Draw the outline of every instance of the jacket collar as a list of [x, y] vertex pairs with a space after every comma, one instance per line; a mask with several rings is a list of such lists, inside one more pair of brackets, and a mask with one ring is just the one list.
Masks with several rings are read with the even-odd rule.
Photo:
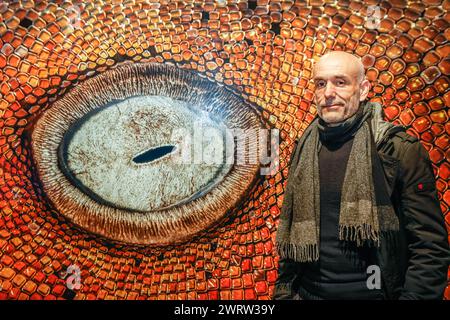
[[404, 126], [394, 124], [390, 122], [384, 120], [384, 113], [381, 104], [371, 102], [373, 110], [372, 112], [372, 116], [370, 120], [375, 142], [378, 150], [392, 135], [398, 132], [406, 130]]

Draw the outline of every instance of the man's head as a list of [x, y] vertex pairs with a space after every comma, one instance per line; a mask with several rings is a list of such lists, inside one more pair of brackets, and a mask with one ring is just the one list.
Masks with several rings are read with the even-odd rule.
[[314, 67], [313, 72], [313, 78], [315, 85], [315, 102], [318, 109], [319, 117], [329, 124], [336, 124], [344, 121], [352, 116], [357, 112], [360, 102], [365, 100], [369, 91], [370, 83], [365, 77], [363, 64], [360, 59], [351, 54], [340, 51], [333, 51], [321, 57]]

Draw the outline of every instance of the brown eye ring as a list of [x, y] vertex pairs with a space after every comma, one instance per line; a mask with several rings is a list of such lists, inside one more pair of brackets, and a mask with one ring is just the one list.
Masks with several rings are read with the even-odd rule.
[[167, 245], [186, 241], [215, 224], [235, 209], [258, 177], [259, 163], [234, 163], [232, 167], [214, 187], [196, 196], [169, 206], [163, 206], [149, 210], [136, 210], [106, 202], [98, 201], [87, 193], [61, 169], [60, 149], [66, 133], [84, 116], [88, 113], [106, 106], [114, 100], [123, 101], [130, 97], [162, 95], [176, 101], [188, 102], [195, 105], [215, 118], [219, 118], [227, 127], [256, 132], [257, 134], [248, 136], [248, 145], [257, 145], [258, 133], [263, 126], [256, 110], [238, 96], [191, 71], [183, 70], [171, 65], [163, 64], [137, 63], [122, 65], [103, 73], [80, 84], [42, 113], [35, 123], [31, 135], [33, 160], [45, 193], [54, 208], [74, 223], [91, 232], [115, 241], [139, 245]]

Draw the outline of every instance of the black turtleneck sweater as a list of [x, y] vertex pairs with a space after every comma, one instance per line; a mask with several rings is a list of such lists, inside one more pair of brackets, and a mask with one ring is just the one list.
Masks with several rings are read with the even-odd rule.
[[353, 141], [352, 137], [343, 142], [323, 142], [319, 154], [320, 196], [320, 252], [318, 262], [302, 264], [302, 274], [299, 292], [304, 299], [381, 299], [381, 290], [369, 290], [366, 283], [368, 276], [367, 267], [372, 264], [370, 256], [373, 249], [356, 247], [355, 243], [339, 240], [338, 234], [341, 193], [347, 164]]

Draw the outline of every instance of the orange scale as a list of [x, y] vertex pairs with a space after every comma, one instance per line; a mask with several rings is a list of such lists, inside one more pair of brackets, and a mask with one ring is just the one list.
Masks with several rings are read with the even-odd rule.
[[47, 60], [50, 54], [51, 49], [50, 49], [46, 47], [44, 47], [42, 51], [39, 54], [39, 58], [43, 60]]
[[[37, 98], [31, 95], [27, 95], [25, 98], [25, 102], [31, 104], [35, 104], [37, 100]], [[30, 94], [32, 91], [31, 89]]]
[[412, 64], [408, 64], [405, 70], [405, 74], [409, 77], [415, 76], [416, 75], [420, 72], [420, 68], [419, 64], [415, 63], [410, 63]]
[[444, 150], [448, 148], [450, 144], [450, 139], [448, 135], [446, 134], [443, 135], [439, 137], [435, 140], [435, 145], [441, 149]]
[[443, 97], [444, 104], [447, 106], [450, 106], [450, 92], [446, 92]]
[[408, 49], [403, 55], [405, 62], [416, 62], [420, 61], [421, 57], [421, 53], [418, 52], [413, 49]]
[[445, 155], [443, 151], [440, 149], [436, 148], [432, 148], [431, 152], [430, 150], [429, 153], [430, 159], [433, 163], [438, 164], [445, 159]]
[[444, 93], [449, 87], [449, 81], [447, 77], [441, 77], [435, 81], [434, 86], [440, 93]]
[[19, 86], [20, 85], [17, 79], [18, 78], [13, 78], [9, 80], [8, 83], [11, 90], [17, 89]]
[[[350, 36], [353, 31], [355, 27], [353, 23], [349, 21], [347, 21], [343, 24], [342, 28], [342, 32], [346, 33], [347, 35], [348, 33]], [[312, 25], [315, 25], [311, 23], [309, 23]]]
[[[445, 18], [441, 18], [439, 19], [435, 19], [433, 20], [433, 24], [438, 30], [443, 31], [448, 28], [448, 20], [445, 19]], [[446, 16], [447, 19], [448, 15], [448, 13]]]
[[[50, 85], [53, 86], [58, 86], [60, 84], [61, 80], [61, 78], [56, 76], [51, 76], [50, 79]], [[53, 91], [52, 95], [54, 93]]]
[[437, 97], [429, 101], [429, 106], [430, 106], [432, 110], [440, 110], [445, 108], [446, 106], [445, 102], [444, 101], [441, 97]]
[[4, 75], [9, 76], [7, 77], [12, 78], [16, 76], [17, 72], [18, 71], [14, 68], [9, 66], [6, 66], [3, 70]]
[[44, 46], [42, 42], [38, 40], [34, 40], [32, 44], [29, 47], [30, 52], [37, 54], [41, 54], [44, 47]]
[[[375, 61], [375, 57], [373, 55], [369, 55], [368, 53], [370, 50], [370, 46], [366, 44], [362, 43], [361, 43], [357, 45], [355, 49], [355, 53], [360, 56], [370, 56], [371, 58], [371, 60]], [[330, 40], [332, 39], [327, 39], [327, 43], [330, 43], [331, 45]], [[373, 66], [373, 61], [372, 64]], [[328, 48], [328, 45], [327, 46]]]
[[13, 117], [9, 117], [11, 118], [7, 118], [5, 122], [5, 125], [10, 126], [14, 126], [17, 122], [17, 118]]
[[48, 99], [48, 97], [46, 96], [42, 98], [37, 101], [37, 102], [39, 105], [43, 105], [43, 104], [47, 103]]
[[420, 133], [423, 132], [431, 127], [431, 122], [429, 118], [430, 117], [418, 117], [412, 124], [413, 128], [418, 132]]
[[433, 122], [442, 123], [447, 123], [447, 122], [449, 119], [449, 117], [446, 111], [444, 110], [439, 110], [441, 111], [432, 112], [430, 115], [431, 119]]
[[13, 54], [11, 54], [8, 58], [8, 65], [11, 67], [17, 68], [18, 67], [21, 60], [17, 55]]
[[450, 60], [448, 57], [444, 59], [438, 64], [438, 66], [442, 73], [447, 75], [450, 74]]
[[31, 65], [28, 72], [29, 75], [34, 75], [32, 76], [38, 75], [39, 71], [39, 68], [35, 65]]
[[415, 91], [422, 90], [425, 86], [425, 82], [419, 77], [414, 77], [409, 80], [407, 84], [407, 88], [411, 91]]
[[421, 101], [422, 102], [417, 103], [413, 108], [414, 113], [419, 116], [421, 116], [429, 114], [430, 110], [429, 106], [425, 102]]
[[423, 53], [426, 52], [430, 51], [435, 45], [433, 42], [428, 39], [424, 37], [421, 37], [414, 42], [413, 47], [418, 50], [418, 51]]
[[433, 39], [439, 34], [439, 30], [436, 28], [432, 26], [430, 26], [425, 28], [424, 28], [423, 32], [426, 38], [427, 37], [429, 39]]
[[427, 86], [423, 91], [423, 95], [424, 99], [429, 100], [437, 96], [438, 94], [437, 90], [433, 87], [431, 86]]
[[[439, 136], [445, 132], [446, 132], [445, 127], [444, 125], [438, 123], [434, 123], [431, 127], [431, 129], [432, 133], [436, 136]], [[450, 125], [447, 126], [450, 128]], [[445, 125], [447, 125], [446, 123]]]
[[408, 31], [408, 35], [409, 35], [414, 38], [417, 38], [423, 35], [423, 32], [421, 28], [417, 27], [417, 25], [413, 27]]
[[31, 76], [30, 78], [29, 76], [28, 83], [31, 87], [37, 87], [39, 84], [39, 79], [37, 77], [33, 76]]
[[32, 92], [32, 94], [36, 96], [36, 97], [40, 97], [44, 95], [46, 92], [45, 90], [39, 87], [35, 88]]
[[414, 120], [415, 116], [412, 110], [410, 109], [405, 109], [401, 112], [400, 117], [400, 119], [403, 124], [407, 126], [411, 124]]
[[1, 39], [6, 43], [7, 41], [8, 43], [12, 41], [14, 37], [14, 32], [12, 30], [8, 30], [2, 35]]

